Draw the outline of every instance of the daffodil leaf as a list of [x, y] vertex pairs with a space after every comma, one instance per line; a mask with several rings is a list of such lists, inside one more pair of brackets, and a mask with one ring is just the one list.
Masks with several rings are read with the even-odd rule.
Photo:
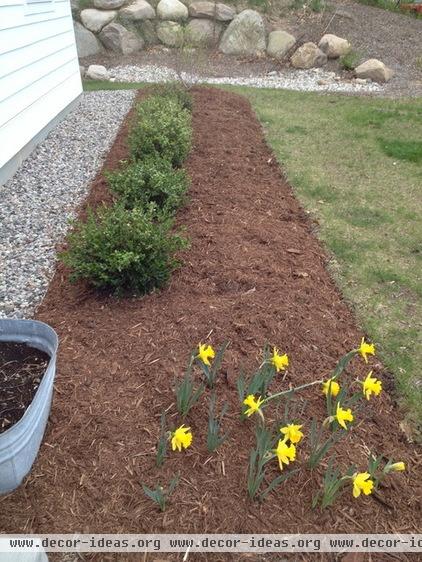
[[353, 357], [357, 354], [357, 350], [352, 350], [342, 357], [337, 364], [334, 370], [332, 378], [334, 381], [338, 379], [346, 367]]
[[261, 501], [265, 499], [274, 489], [299, 471], [301, 469], [295, 469], [281, 474], [270, 483], [270, 484], [264, 492], [260, 494], [260, 499]]

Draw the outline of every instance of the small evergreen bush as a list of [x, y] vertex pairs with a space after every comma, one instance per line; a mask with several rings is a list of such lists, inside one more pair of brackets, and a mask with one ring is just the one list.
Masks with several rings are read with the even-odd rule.
[[150, 203], [156, 204], [158, 208], [167, 213], [171, 213], [182, 205], [189, 183], [185, 170], [174, 170], [170, 162], [156, 156], [150, 156], [145, 159], [124, 166], [121, 170], [109, 173], [106, 176], [111, 190], [118, 195], [121, 203], [128, 209], [132, 209], [138, 206], [144, 207]]
[[110, 208], [103, 207], [95, 214], [89, 210], [86, 223], [77, 222], [75, 230], [68, 237], [68, 249], [60, 255], [64, 263], [72, 269], [71, 280], [84, 279], [97, 288], [111, 289], [118, 293], [128, 291], [144, 294], [164, 285], [178, 264], [173, 252], [187, 246], [186, 240], [179, 235], [170, 233], [174, 220], [158, 212], [152, 204], [145, 209], [137, 208], [128, 211], [122, 205], [115, 205]]
[[188, 110], [182, 108], [178, 102], [165, 97], [153, 96], [138, 105], [136, 119], [129, 136], [129, 143], [132, 159], [137, 160], [142, 159], [148, 156], [159, 156], [169, 161], [175, 167], [180, 167], [190, 151], [192, 134], [191, 123], [191, 116]]
[[193, 102], [192, 97], [190, 93], [186, 87], [182, 83], [176, 82], [168, 82], [157, 85], [154, 89], [155, 95], [176, 101], [180, 105], [182, 109], [185, 109], [191, 112], [193, 108]]
[[340, 57], [340, 65], [346, 70], [352, 71], [353, 70], [359, 65], [359, 62], [361, 58], [361, 54], [354, 50], [352, 50], [348, 53]]

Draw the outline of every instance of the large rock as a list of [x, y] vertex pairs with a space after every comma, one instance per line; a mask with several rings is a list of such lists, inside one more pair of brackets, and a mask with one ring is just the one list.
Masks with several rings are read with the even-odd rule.
[[82, 24], [78, 22], [74, 22], [74, 27], [76, 43], [78, 54], [80, 58], [98, 54], [101, 50], [101, 46], [98, 40], [94, 34], [90, 31], [85, 28]]
[[384, 83], [389, 81], [392, 77], [394, 73], [392, 69], [388, 68], [385, 64], [380, 61], [376, 59], [370, 59], [355, 68], [355, 74], [357, 78], [368, 78], [376, 82], [380, 83]]
[[229, 21], [233, 20], [236, 14], [235, 9], [231, 7], [221, 3], [216, 3], [208, 1], [192, 1], [189, 6], [189, 16], [196, 18], [208, 18], [215, 19], [219, 21]]
[[120, 24], [116, 23], [111, 23], [104, 27], [102, 31], [100, 32], [99, 37], [104, 46], [111, 51], [123, 54], [130, 54], [138, 51], [142, 49], [144, 45], [143, 39], [138, 35], [132, 31], [130, 31]]
[[222, 3], [217, 3], [216, 6], [216, 19], [219, 21], [225, 22], [232, 21], [236, 15], [236, 10], [232, 7]]
[[188, 9], [183, 3], [178, 0], [161, 0], [157, 6], [157, 14], [161, 20], [174, 21], [188, 20]]
[[278, 59], [282, 59], [294, 45], [295, 45], [296, 41], [295, 37], [285, 31], [281, 30], [276, 30], [269, 34], [267, 49], [267, 54], [272, 57]]
[[154, 21], [150, 20], [145, 20], [137, 23], [137, 27], [141, 35], [144, 40], [146, 45], [155, 45], [160, 42], [156, 31], [156, 27]]
[[261, 55], [265, 51], [266, 45], [266, 34], [263, 20], [260, 14], [253, 10], [248, 10], [243, 11], [234, 18], [224, 33], [220, 45], [220, 50], [226, 54], [238, 55], [257, 56]]
[[81, 11], [81, 20], [84, 26], [91, 31], [97, 33], [106, 25], [112, 22], [118, 12], [109, 10], [107, 11], [103, 11], [95, 9], [86, 9]]
[[201, 19], [192, 19], [186, 27], [185, 30], [185, 40], [193, 46], [206, 47], [213, 47], [218, 43], [222, 30], [222, 24], [216, 21], [213, 21], [209, 19]]
[[120, 10], [119, 15], [124, 21], [142, 21], [147, 20], [154, 19], [156, 14], [154, 8], [145, 0], [136, 0], [135, 2], [128, 6]]
[[317, 45], [311, 42], [307, 42], [297, 49], [291, 58], [291, 63], [293, 67], [300, 69], [308, 69], [314, 67], [318, 67], [323, 65], [327, 63], [327, 55], [320, 50]]
[[94, 80], [109, 80], [110, 78], [110, 74], [109, 72], [104, 66], [100, 65], [90, 65], [87, 70], [86, 73], [86, 77], [91, 79]]
[[329, 59], [333, 59], [338, 58], [345, 55], [349, 53], [351, 49], [351, 44], [347, 40], [332, 34], [325, 34], [321, 39], [318, 46], [325, 53]]
[[164, 45], [171, 47], [180, 46], [183, 42], [183, 29], [181, 25], [177, 22], [169, 21], [162, 21], [157, 24], [156, 32], [159, 39]]
[[97, 8], [105, 10], [113, 10], [117, 9], [121, 7], [125, 4], [126, 0], [93, 0], [94, 7]]

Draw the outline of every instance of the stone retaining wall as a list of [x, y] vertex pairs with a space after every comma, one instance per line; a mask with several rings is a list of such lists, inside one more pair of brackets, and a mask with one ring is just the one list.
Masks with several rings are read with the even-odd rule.
[[[160, 44], [169, 47], [218, 48], [223, 54], [253, 57], [269, 56], [279, 60], [290, 58], [290, 63], [294, 68], [307, 69], [325, 65], [328, 59], [338, 58], [349, 53], [352, 47], [347, 40], [331, 34], [324, 35], [318, 45], [309, 41], [301, 45], [297, 44], [296, 38], [282, 29], [267, 32], [264, 20], [260, 13], [254, 10], [246, 9], [237, 13], [233, 7], [223, 3], [203, 0], [88, 0], [93, 3], [88, 8], [80, 9], [80, 0], [71, 0], [75, 22], [75, 31], [78, 53], [81, 58], [97, 54], [105, 50], [125, 55], [138, 52], [149, 46]], [[393, 73], [380, 62], [371, 58], [369, 72], [366, 66], [361, 79], [369, 78], [379, 81], [388, 81]], [[377, 68], [372, 70], [376, 62]]]

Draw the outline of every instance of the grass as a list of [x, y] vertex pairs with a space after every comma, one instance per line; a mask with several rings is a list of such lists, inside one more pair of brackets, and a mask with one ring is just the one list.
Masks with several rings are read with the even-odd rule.
[[[305, 207], [319, 221], [319, 236], [332, 256], [331, 267], [332, 273], [346, 298], [355, 309], [359, 322], [370, 339], [375, 342], [384, 365], [395, 376], [397, 393], [410, 421], [416, 426], [422, 424], [422, 382], [420, 371], [422, 360], [422, 344], [420, 336], [422, 325], [422, 232], [420, 218], [422, 211], [420, 188], [422, 180], [422, 99], [401, 101], [236, 87], [227, 88], [248, 97], [265, 129], [267, 137], [297, 196]], [[127, 87], [122, 85], [106, 83], [107, 88]], [[96, 83], [91, 82], [88, 89], [96, 89]], [[138, 83], [129, 87], [141, 87]]]
[[[391, 11], [396, 12], [418, 18], [421, 18], [421, 14], [411, 10], [403, 10], [396, 0], [357, 0], [359, 3]], [[401, 5], [412, 4], [414, 3], [414, 0], [406, 0], [401, 2]]]

